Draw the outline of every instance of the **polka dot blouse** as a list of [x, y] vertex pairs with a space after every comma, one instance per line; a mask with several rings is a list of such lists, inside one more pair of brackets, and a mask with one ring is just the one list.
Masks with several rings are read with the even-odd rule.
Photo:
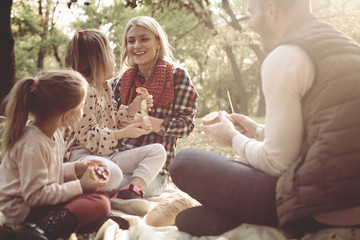
[[83, 110], [83, 116], [79, 123], [78, 123], [73, 127], [66, 129], [64, 133], [64, 138], [66, 142], [66, 148], [65, 161], [68, 161], [72, 150], [80, 148], [87, 148], [93, 155], [104, 155], [113, 152], [113, 148], [117, 146], [117, 141], [114, 136], [114, 131], [117, 127], [117, 123], [123, 121], [131, 121], [131, 117], [128, 115], [127, 106], [121, 105], [117, 111], [117, 104], [114, 99], [113, 93], [108, 82], [105, 81], [103, 91], [100, 93], [96, 90], [94, 86], [89, 86], [88, 92]]

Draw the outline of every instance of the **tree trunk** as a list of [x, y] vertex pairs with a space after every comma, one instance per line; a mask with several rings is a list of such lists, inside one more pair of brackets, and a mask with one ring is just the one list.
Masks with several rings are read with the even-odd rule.
[[3, 101], [6, 96], [10, 91], [15, 81], [14, 48], [14, 40], [12, 35], [11, 26], [11, 20], [10, 16], [12, 4], [12, 0], [0, 0], [0, 32], [2, 33], [2, 37], [0, 39], [0, 74], [1, 78], [0, 85], [0, 106], [1, 104], [0, 113], [2, 115], [4, 115], [4, 110], [2, 105]]
[[38, 2], [38, 13], [40, 21], [40, 25], [42, 29], [40, 46], [38, 54], [37, 65], [38, 70], [40, 70], [44, 68], [45, 49], [44, 50], [43, 43], [46, 38], [46, 20], [45, 15], [43, 12], [42, 1], [40, 0]]
[[44, 68], [44, 64], [45, 52], [43, 48], [43, 47], [40, 46], [40, 51], [39, 49], [38, 55], [37, 66], [38, 70], [42, 70]]
[[[209, 28], [214, 36], [218, 34], [213, 23], [212, 18], [212, 11], [208, 7], [210, 4], [208, 0], [204, 2], [208, 5], [205, 7], [202, 0], [195, 0], [196, 3], [200, 9], [200, 11], [197, 11], [193, 2], [181, 1], [179, 3], [181, 7], [185, 7], [188, 11], [193, 13], [207, 28]], [[248, 114], [248, 95], [244, 86], [242, 78], [241, 72], [236, 62], [236, 59], [234, 55], [233, 50], [230, 46], [225, 46], [225, 50], [230, 61], [233, 69], [234, 76], [239, 86], [239, 91], [240, 111], [244, 114]], [[228, 25], [232, 27], [235, 30], [241, 33], [244, 32], [235, 14], [230, 5], [228, 0], [222, 0], [221, 5], [222, 9], [227, 13], [231, 21], [227, 21]], [[265, 54], [262, 50], [259, 44], [250, 44], [249, 46], [256, 55], [260, 63], [264, 60]], [[264, 98], [261, 88], [261, 81], [262, 80], [258, 81], [260, 92], [259, 90], [260, 95], [259, 108], [258, 113], [265, 111], [265, 107]], [[246, 18], [242, 18], [241, 21], [248, 19]], [[160, 4], [161, 0], [155, 4]], [[163, 2], [168, 2], [165, 0], [163, 0]]]
[[58, 49], [56, 45], [53, 45], [54, 56], [60, 67], [61, 70], [63, 68], [63, 64], [60, 57], [58, 53]]
[[225, 49], [227, 56], [229, 59], [231, 63], [232, 68], [235, 80], [238, 86], [236, 89], [237, 91], [236, 97], [240, 102], [240, 109], [239, 113], [241, 113], [245, 115], [248, 115], [248, 95], [243, 81], [241, 72], [237, 63], [232, 47], [228, 45]]
[[[256, 115], [256, 116], [260, 117], [265, 116], [266, 112], [265, 100], [264, 95], [262, 89], [262, 81], [260, 71], [259, 69], [258, 73], [257, 80], [259, 88], [259, 96], [258, 109]], [[258, 59], [260, 68], [261, 68], [261, 65], [266, 56], [265, 52], [262, 50], [259, 44], [250, 44], [249, 46], [256, 55]]]
[[[244, 31], [238, 21], [234, 13], [229, 4], [228, 0], [222, 0], [222, 6], [223, 8], [229, 16], [231, 20], [229, 24], [232, 28], [241, 33]], [[258, 81], [257, 81], [259, 89], [259, 97], [260, 97], [258, 105], [258, 110], [256, 114], [258, 116], [264, 116], [265, 114], [265, 101], [264, 96], [262, 90], [261, 77], [259, 73], [258, 76]], [[266, 56], [264, 52], [261, 48], [259, 44], [250, 44], [249, 46], [252, 51], [254, 52], [257, 57], [260, 64], [260, 66]], [[259, 72], [260, 74], [260, 69]]]

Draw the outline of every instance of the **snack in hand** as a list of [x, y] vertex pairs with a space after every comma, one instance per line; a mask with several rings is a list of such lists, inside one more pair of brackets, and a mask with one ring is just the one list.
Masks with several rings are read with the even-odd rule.
[[[145, 98], [141, 103], [141, 114], [144, 124], [144, 128], [145, 130], [149, 130], [152, 126], [151, 125], [151, 121], [148, 115], [147, 110], [147, 103]], [[149, 94], [146, 88], [141, 87], [137, 87], [139, 88], [136, 88], [136, 92], [139, 93], [139, 94], [147, 97]]]
[[144, 129], [147, 130], [151, 129], [152, 127], [151, 121], [148, 115], [144, 115], [146, 116], [142, 116], [144, 124]]
[[201, 123], [204, 125], [209, 125], [214, 124], [218, 122], [220, 122], [219, 115], [219, 113], [217, 112], [212, 112], [206, 115], [202, 118]]
[[91, 171], [90, 173], [90, 177], [97, 182], [106, 182], [108, 181], [110, 177], [110, 173], [107, 167], [99, 165], [93, 164], [95, 165], [90, 165], [89, 167]]
[[[220, 122], [219, 116], [219, 112], [212, 112], [206, 115], [202, 118], [201, 123], [204, 125], [209, 125], [214, 124]], [[225, 112], [224, 113], [226, 118], [228, 118], [232, 123], [233, 121], [229, 114]]]
[[136, 87], [136, 92], [141, 95], [146, 96], [150, 95], [149, 94], [146, 88], [142, 87], [138, 87], [137, 89]]

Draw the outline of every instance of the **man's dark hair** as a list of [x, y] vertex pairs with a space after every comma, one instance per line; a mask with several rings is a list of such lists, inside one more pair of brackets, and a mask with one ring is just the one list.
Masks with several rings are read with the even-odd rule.
[[306, 0], [258, 0], [261, 6], [264, 7], [267, 2], [272, 1], [276, 3], [279, 7], [285, 10], [289, 9], [291, 6], [296, 5], [294, 4], [298, 2], [296, 1], [308, 1]]

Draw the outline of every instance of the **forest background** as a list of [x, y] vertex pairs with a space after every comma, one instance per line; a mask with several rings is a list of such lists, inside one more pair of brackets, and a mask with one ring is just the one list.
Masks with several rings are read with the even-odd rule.
[[[198, 118], [211, 111], [220, 110], [231, 112], [227, 91], [229, 91], [235, 112], [257, 116], [265, 116], [265, 106], [261, 89], [259, 70], [266, 53], [261, 50], [257, 35], [248, 27], [248, 0], [145, 0], [141, 1], [99, 0], [13, 0], [11, 15], [11, 25], [13, 37], [15, 41], [14, 53], [15, 67], [15, 80], [28, 76], [35, 76], [41, 69], [59, 69], [64, 68], [64, 58], [67, 45], [74, 33], [81, 29], [94, 28], [102, 30], [110, 39], [116, 58], [116, 65], [114, 76], [118, 75], [120, 63], [120, 50], [124, 27], [130, 18], [139, 15], [146, 15], [154, 17], [164, 28], [174, 49], [175, 56], [183, 66], [187, 69], [195, 87], [199, 94]], [[356, 40], [360, 43], [360, 0], [313, 0], [312, 5], [314, 14], [321, 19], [330, 23]]]
[[[164, 27], [174, 51], [175, 56], [188, 71], [195, 87], [199, 94], [198, 111], [195, 130], [188, 139], [179, 141], [177, 150], [190, 147], [207, 150], [223, 154], [234, 159], [239, 159], [231, 150], [209, 145], [200, 139], [198, 130], [199, 118], [212, 111], [224, 110], [228, 112], [232, 111], [228, 97], [229, 92], [235, 112], [252, 116], [259, 122], [264, 122], [265, 104], [261, 88], [260, 69], [261, 64], [266, 55], [260, 47], [257, 36], [248, 26], [248, 0], [81, 0], [0, 0], [0, 29], [2, 33], [0, 40], [1, 55], [0, 60], [1, 95], [0, 102], [16, 80], [29, 76], [34, 77], [42, 69], [63, 69], [66, 48], [71, 38], [77, 31], [89, 28], [99, 29], [107, 35], [111, 42], [116, 60], [115, 76], [119, 73], [120, 59], [120, 50], [124, 27], [130, 18], [140, 15], [152, 16]], [[360, 43], [360, 0], [312, 0], [313, 13], [322, 20], [330, 23]], [[7, 40], [12, 38], [6, 35], [6, 24], [9, 25], [14, 42]], [[3, 133], [4, 120], [0, 118], [0, 133]], [[0, 157], [3, 152], [2, 140], [0, 137]], [[7, 59], [11, 56], [12, 61]]]

